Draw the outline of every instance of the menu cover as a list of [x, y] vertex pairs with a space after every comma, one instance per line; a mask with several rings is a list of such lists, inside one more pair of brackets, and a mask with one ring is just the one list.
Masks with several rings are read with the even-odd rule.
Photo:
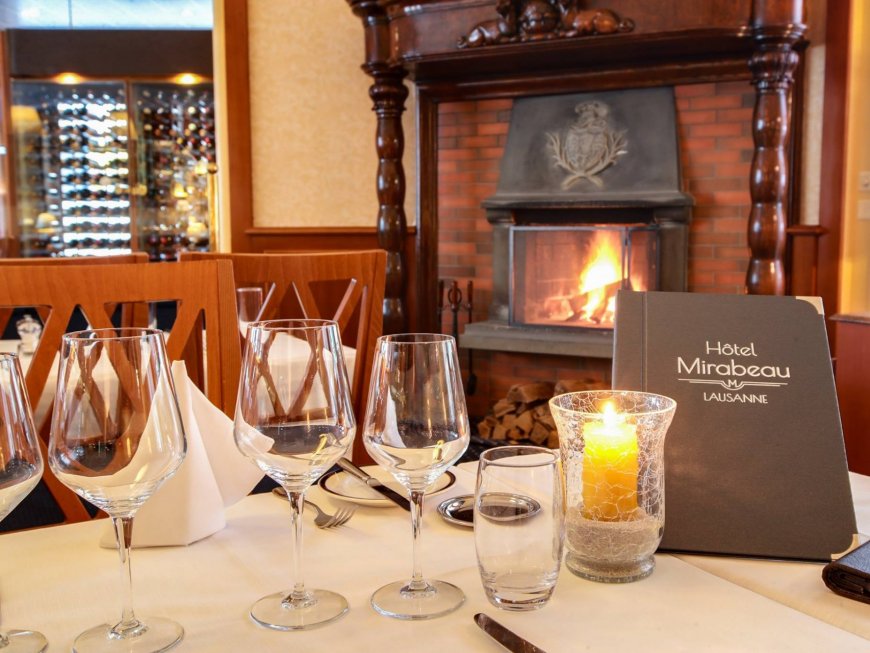
[[662, 550], [826, 561], [849, 548], [857, 531], [834, 381], [821, 303], [819, 298], [620, 291], [617, 298], [613, 368], [613, 388], [654, 392], [677, 400], [676, 414], [665, 440], [665, 526]]

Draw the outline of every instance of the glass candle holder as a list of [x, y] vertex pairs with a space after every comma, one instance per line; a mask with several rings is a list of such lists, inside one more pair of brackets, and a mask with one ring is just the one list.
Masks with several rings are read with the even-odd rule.
[[655, 567], [654, 553], [661, 540], [664, 527], [664, 440], [676, 407], [675, 400], [660, 395], [628, 391], [584, 391], [555, 396], [549, 403], [558, 431], [567, 492], [566, 529], [566, 565], [572, 573], [591, 580], [613, 583], [631, 582], [648, 576]]

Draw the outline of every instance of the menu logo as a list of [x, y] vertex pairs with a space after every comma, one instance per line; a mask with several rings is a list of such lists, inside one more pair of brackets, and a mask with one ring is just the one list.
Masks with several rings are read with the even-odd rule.
[[754, 342], [747, 345], [705, 341], [705, 356], [715, 355], [729, 358], [725, 361], [711, 361], [700, 356], [688, 361], [681, 356], [677, 356], [677, 373], [681, 375], [677, 380], [691, 384], [714, 385], [721, 386], [727, 392], [704, 392], [704, 401], [711, 401], [733, 403], [767, 403], [767, 394], [755, 393], [737, 393], [745, 387], [771, 388], [786, 386], [791, 376], [789, 366], [759, 364], [751, 359], [758, 357]]

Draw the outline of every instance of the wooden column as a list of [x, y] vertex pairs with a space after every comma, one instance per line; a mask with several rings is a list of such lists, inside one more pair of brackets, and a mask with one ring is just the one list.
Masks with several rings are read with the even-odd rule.
[[750, 62], [753, 83], [756, 87], [756, 100], [753, 119], [753, 134], [755, 150], [750, 175], [750, 192], [752, 204], [748, 227], [748, 242], [750, 249], [750, 261], [745, 281], [749, 294], [786, 294], [786, 281], [784, 263], [787, 219], [784, 208], [789, 180], [786, 147], [788, 141], [790, 116], [789, 95], [799, 58], [796, 47], [805, 32], [803, 0], [754, 0], [751, 28], [757, 46]]
[[405, 177], [402, 159], [404, 148], [404, 135], [401, 119], [408, 93], [403, 81], [408, 72], [403, 68], [390, 62], [389, 22], [384, 10], [376, 0], [347, 0], [355, 14], [362, 18], [366, 33], [366, 63], [361, 67], [374, 81], [369, 91], [377, 117], [376, 149], [379, 160], [376, 183], [379, 206], [377, 221], [378, 244], [387, 254], [386, 284], [383, 311], [383, 330], [385, 334], [401, 332], [407, 329], [407, 314], [405, 306], [405, 295], [407, 276], [404, 248], [407, 231], [407, 223], [404, 209], [405, 191]]

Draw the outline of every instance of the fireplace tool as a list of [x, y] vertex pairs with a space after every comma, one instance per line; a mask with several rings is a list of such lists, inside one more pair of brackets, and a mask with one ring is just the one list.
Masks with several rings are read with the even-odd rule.
[[[459, 335], [459, 315], [462, 310], [467, 311], [467, 323], [472, 322], [473, 304], [473, 281], [467, 280], [465, 296], [467, 301], [463, 302], [463, 294], [456, 280], [443, 280], [439, 280], [438, 305], [437, 312], [443, 326], [443, 312], [448, 310], [452, 313], [451, 328], [451, 334], [458, 343]], [[473, 395], [476, 389], [477, 377], [473, 370], [473, 351], [468, 348], [468, 376], [465, 386], [466, 395]], [[449, 281], [449, 286], [446, 294], [448, 304], [444, 303], [445, 285]]]

